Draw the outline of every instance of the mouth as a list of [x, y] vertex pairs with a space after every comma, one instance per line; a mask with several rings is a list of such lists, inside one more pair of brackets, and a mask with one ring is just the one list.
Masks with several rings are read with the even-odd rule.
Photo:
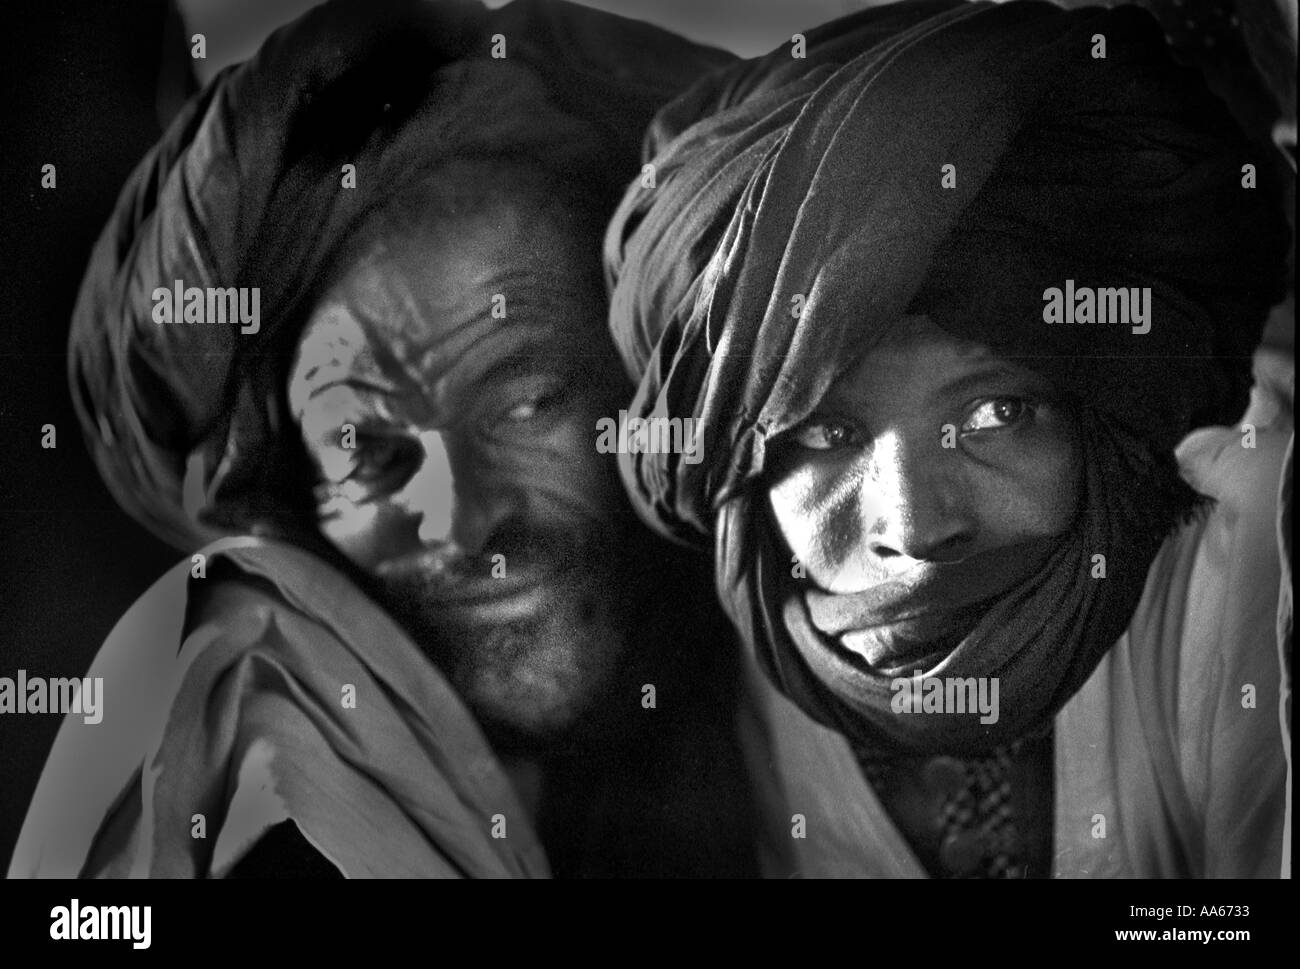
[[993, 604], [1043, 560], [1051, 546], [1040, 540], [971, 557], [961, 562], [927, 567], [882, 581], [859, 592], [834, 594], [815, 588], [803, 593], [815, 626], [824, 634], [835, 637], [843, 648], [861, 658], [875, 672], [887, 675], [909, 675], [917, 668], [933, 668], [962, 643]]
[[401, 589], [430, 609], [449, 612], [468, 612], [500, 622], [537, 615], [551, 602], [590, 581], [595, 576], [612, 576], [615, 564], [612, 555], [605, 549], [585, 548], [580, 555], [573, 549], [558, 551], [549, 547], [545, 551], [516, 549], [509, 554], [467, 555], [459, 550], [443, 548], [426, 550], [384, 562], [376, 569], [377, 578], [390, 589]]

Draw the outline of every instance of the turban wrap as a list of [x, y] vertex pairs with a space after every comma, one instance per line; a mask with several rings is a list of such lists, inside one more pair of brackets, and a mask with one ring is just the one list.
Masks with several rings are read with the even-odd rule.
[[[298, 511], [285, 486], [283, 365], [327, 268], [368, 213], [448, 162], [486, 158], [517, 161], [574, 187], [604, 220], [635, 167], [644, 128], [655, 110], [699, 74], [731, 59], [653, 28], [564, 3], [521, 0], [495, 12], [467, 0], [358, 2], [329, 2], [272, 35], [253, 59], [222, 72], [188, 105], [130, 177], [88, 263], [70, 333], [70, 383], [91, 454], [119, 504], [161, 538], [190, 549], [232, 531], [276, 531]], [[188, 287], [259, 288], [260, 329], [244, 335], [237, 324], [154, 323], [151, 293], [178, 280]], [[343, 165], [355, 165], [355, 188], [343, 188]], [[505, 57], [491, 54], [499, 33]]]
[[[1288, 238], [1269, 158], [1248, 141], [1196, 73], [1173, 62], [1155, 21], [1137, 8], [1063, 10], [1047, 3], [969, 4], [924, 1], [866, 10], [808, 34], [803, 59], [786, 47], [700, 82], [659, 113], [648, 138], [657, 184], [629, 188], [605, 238], [613, 334], [638, 387], [630, 417], [700, 419], [702, 460], [666, 452], [624, 455], [622, 474], [641, 515], [666, 535], [715, 548], [719, 597], [767, 675], [812, 716], [850, 736], [868, 756], [982, 752], [1046, 726], [1126, 628], [1159, 546], [1197, 498], [1178, 478], [1172, 448], [1194, 426], [1238, 419], [1248, 396], [1250, 355], [1281, 285]], [[904, 315], [921, 311], [947, 330], [1043, 373], [1076, 406], [1084, 464], [1080, 510], [1069, 532], [1052, 541], [1048, 566], [963, 620], [926, 676], [999, 678], [1002, 714], [996, 724], [974, 726], [972, 717], [900, 717], [891, 712], [891, 680], [836, 638], [880, 626], [871, 593], [833, 596], [794, 574], [761, 492], [767, 444], [809, 417], [833, 381]], [[1151, 330], [1045, 323], [1043, 293], [1071, 279], [1081, 286], [1151, 287]], [[1096, 554], [1106, 556], [1106, 579], [1089, 579]], [[1258, 187], [1246, 187], [1246, 164], [1258, 171]]]

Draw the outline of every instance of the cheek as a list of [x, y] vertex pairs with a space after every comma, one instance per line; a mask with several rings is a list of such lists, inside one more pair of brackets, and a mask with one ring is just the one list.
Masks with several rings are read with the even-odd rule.
[[859, 502], [861, 498], [859, 483], [844, 469], [814, 464], [806, 464], [786, 473], [770, 488], [768, 498], [774, 523], [795, 558], [805, 567], [808, 577], [823, 585], [833, 584], [836, 575], [846, 567], [863, 538]]
[[1023, 456], [1009, 461], [995, 472], [969, 474], [968, 481], [974, 501], [972, 507], [980, 510], [980, 532], [987, 543], [997, 545], [1058, 535], [1068, 530], [1077, 512], [1081, 490], [1081, 462], [1073, 440], [1065, 438], [1044, 443]]
[[498, 439], [489, 446], [490, 466], [484, 471], [499, 481], [507, 480], [515, 487], [525, 492], [540, 506], [575, 505], [603, 515], [626, 504], [618, 474], [616, 454], [605, 454], [597, 451], [598, 421], [609, 411], [595, 395], [584, 395], [582, 399], [569, 401], [555, 417], [540, 422], [535, 432], [526, 424], [500, 430]]
[[419, 517], [414, 514], [410, 503], [399, 494], [376, 500], [354, 501], [340, 496], [318, 506], [321, 533], [354, 564], [369, 569], [388, 559], [415, 551], [419, 546], [418, 531]]
[[527, 483], [528, 489], [540, 498], [580, 506], [590, 511], [604, 513], [623, 504], [624, 500], [617, 472], [617, 455], [600, 454], [596, 449], [595, 420], [576, 415], [553, 424], [531, 447], [520, 450], [512, 461], [512, 476], [518, 481]]

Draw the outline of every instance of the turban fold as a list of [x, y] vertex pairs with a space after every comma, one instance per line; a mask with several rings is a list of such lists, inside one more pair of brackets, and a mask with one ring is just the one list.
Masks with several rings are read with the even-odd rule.
[[[715, 545], [722, 602], [772, 679], [810, 713], [873, 750], [887, 753], [986, 750], [1046, 724], [1126, 628], [1160, 544], [1190, 505], [1171, 458], [1174, 444], [1195, 425], [1236, 420], [1248, 397], [1250, 357], [1270, 305], [1279, 297], [1288, 238], [1267, 153], [1249, 142], [1195, 72], [1173, 63], [1156, 22], [1137, 8], [1062, 10], [1047, 3], [968, 4], [930, 0], [871, 9], [808, 34], [804, 59], [784, 48], [706, 79], [663, 110], [650, 131], [657, 186], [629, 188], [605, 238], [612, 331], [638, 387], [631, 416], [700, 419], [704, 460], [692, 464], [671, 453], [625, 455], [623, 477], [643, 517], [668, 536]], [[905, 314], [916, 313], [1044, 374], [1078, 407], [1084, 468], [1082, 506], [1072, 530], [1053, 544], [1049, 565], [952, 633], [953, 647], [926, 675], [1000, 678], [1002, 718], [975, 729], [946, 717], [900, 718], [890, 712], [890, 682], [837, 638], [876, 625], [879, 596], [830, 596], [795, 578], [760, 494], [768, 442], [809, 418], [834, 380]], [[1080, 287], [1151, 287], [1152, 329], [1045, 322], [1044, 294], [1071, 279]], [[1106, 555], [1107, 580], [1089, 582], [1089, 561]]]
[[[493, 13], [469, 0], [325, 3], [271, 36], [252, 60], [224, 71], [185, 107], [159, 143], [132, 173], [91, 256], [69, 333], [72, 394], [94, 459], [121, 506], [165, 540], [186, 548], [294, 512], [276, 456], [286, 439], [281, 368], [326, 270], [365, 215], [450, 160], [511, 159], [572, 184], [603, 218], [635, 169], [643, 130], [655, 110], [689, 81], [731, 58], [650, 27], [560, 2], [521, 0]], [[172, 289], [178, 279], [187, 287], [259, 289], [260, 329], [244, 335], [237, 324], [156, 323], [151, 295], [157, 287]], [[344, 187], [343, 165], [355, 165], [355, 188]]]

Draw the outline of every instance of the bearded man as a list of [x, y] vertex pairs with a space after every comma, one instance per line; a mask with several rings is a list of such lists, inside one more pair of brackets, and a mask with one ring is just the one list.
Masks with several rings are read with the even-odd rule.
[[252, 875], [471, 876], [752, 873], [755, 863], [746, 781], [731, 723], [736, 681], [725, 650], [698, 646], [726, 633], [707, 610], [684, 606], [694, 567], [653, 541], [624, 503], [613, 458], [594, 448], [595, 428], [627, 401], [629, 387], [606, 334], [598, 239], [652, 113], [680, 87], [727, 58], [652, 28], [563, 4], [517, 3], [491, 14], [476, 4], [344, 3], [323, 6], [273, 36], [252, 61], [223, 73], [192, 102], [132, 176], [92, 257], [69, 340], [71, 384], [93, 456], [122, 507], [187, 554], [121, 620], [89, 671], [105, 683], [103, 723], [64, 722], [10, 866], [12, 875], [195, 877]]

